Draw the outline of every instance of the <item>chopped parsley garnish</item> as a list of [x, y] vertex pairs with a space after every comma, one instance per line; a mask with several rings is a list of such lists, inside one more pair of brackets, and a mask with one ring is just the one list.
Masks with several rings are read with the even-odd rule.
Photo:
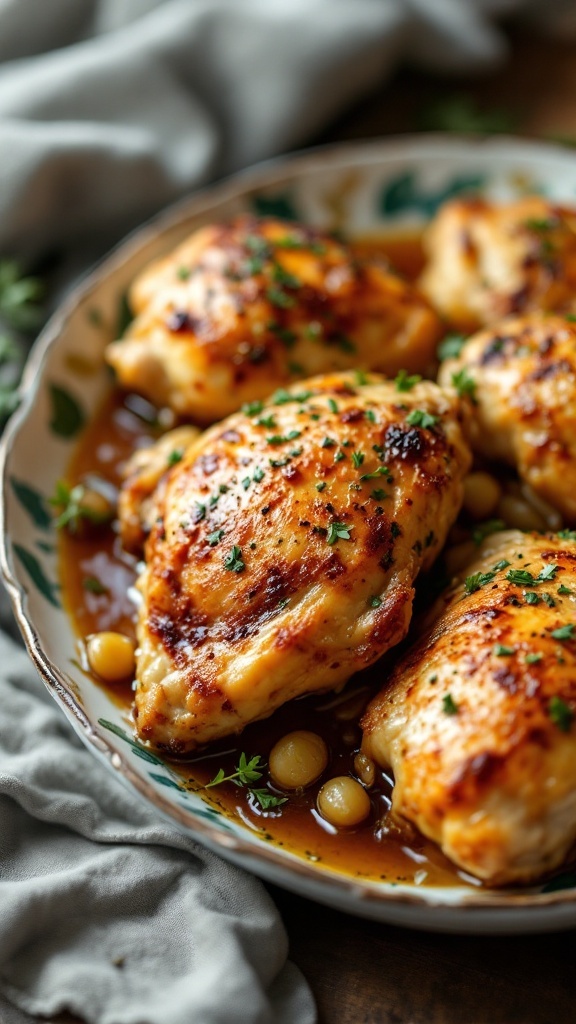
[[376, 416], [375, 412], [371, 409], [365, 411], [366, 418], [372, 423], [375, 424], [376, 422]]
[[359, 468], [363, 463], [365, 459], [365, 454], [360, 451], [354, 451], [352, 454], [352, 461], [355, 468]]
[[415, 409], [406, 417], [406, 421], [409, 425], [421, 427], [424, 429], [430, 429], [434, 427], [438, 421], [439, 417], [421, 409]]
[[263, 479], [265, 474], [264, 470], [260, 467], [256, 467], [254, 471], [253, 478], [254, 482], [259, 482]]
[[543, 602], [549, 607], [555, 607], [556, 603], [553, 597], [547, 592], [543, 592], [541, 596]]
[[360, 370], [355, 370], [355, 383], [360, 386], [368, 385], [369, 381], [366, 373]]
[[576, 628], [574, 624], [566, 624], [551, 631], [551, 636], [555, 639], [561, 641], [569, 640], [573, 638], [574, 629]]
[[381, 466], [376, 468], [377, 469], [370, 473], [365, 473], [360, 476], [360, 480], [364, 481], [378, 478], [383, 476], [389, 481], [391, 480], [391, 476], [390, 471], [387, 466]]
[[291, 430], [285, 435], [268, 435], [266, 438], [266, 442], [271, 445], [278, 445], [299, 438], [301, 435], [301, 431], [297, 430]]
[[533, 591], [525, 591], [523, 596], [527, 604], [531, 605], [535, 605], [539, 603], [541, 599], [537, 593]]
[[328, 528], [326, 538], [328, 544], [331, 545], [335, 544], [338, 539], [350, 540], [350, 530], [353, 528], [347, 524], [338, 522], [332, 522]]
[[245, 568], [245, 565], [242, 559], [242, 552], [240, 546], [234, 545], [229, 553], [224, 560], [224, 567], [229, 570], [238, 573], [242, 572]]
[[182, 448], [178, 448], [171, 451], [168, 456], [167, 463], [170, 468], [175, 465], [181, 461], [183, 457], [184, 451]]
[[534, 577], [532, 573], [527, 570], [521, 569], [510, 569], [505, 578], [513, 584], [521, 586], [536, 586], [541, 583], [554, 579], [556, 573], [559, 567], [555, 564], [549, 563], [542, 569], [537, 577]]
[[317, 482], [315, 485], [316, 491], [320, 492], [324, 490], [326, 486], [326, 481], [321, 481], [323, 482]]
[[465, 368], [451, 374], [451, 380], [452, 384], [456, 390], [459, 397], [463, 397], [467, 395], [474, 401], [475, 395], [477, 388], [477, 382], [470, 376]]
[[382, 599], [378, 596], [370, 596], [368, 603], [371, 608], [379, 608], [382, 604]]
[[562, 529], [564, 530], [558, 531], [557, 536], [562, 539], [571, 540], [576, 541], [576, 530], [566, 529]]
[[466, 578], [464, 584], [465, 590], [467, 594], [472, 594], [482, 587], [493, 581], [495, 577], [495, 571], [490, 571], [486, 573], [478, 572]]
[[248, 476], [242, 479], [242, 486], [244, 490], [246, 490], [250, 487], [251, 481], [252, 483], [251, 478]]
[[437, 350], [437, 356], [442, 361], [451, 358], [455, 358], [459, 356], [466, 341], [466, 337], [456, 334], [448, 334], [440, 343]]
[[292, 348], [296, 342], [298, 337], [294, 331], [284, 327], [273, 321], [267, 324], [268, 330], [272, 333], [288, 348]]
[[506, 559], [502, 559], [493, 566], [493, 571], [498, 571], [508, 567], [511, 563]]
[[553, 696], [549, 701], [548, 710], [549, 716], [553, 723], [563, 732], [569, 733], [574, 716], [574, 713], [572, 709], [567, 703], [557, 696]]
[[197, 524], [206, 518], [206, 505], [202, 503], [196, 501], [194, 504], [194, 509], [192, 517], [193, 524]]
[[346, 457], [345, 453], [344, 452], [340, 450], [335, 454], [334, 458], [334, 462], [337, 463], [345, 459]]
[[177, 268], [176, 274], [178, 278], [183, 281], [188, 280], [191, 275], [191, 270], [187, 267], [182, 265]]
[[383, 500], [387, 497], [387, 493], [382, 489], [375, 489], [371, 491], [370, 497], [377, 501]]
[[296, 302], [295, 298], [278, 287], [271, 286], [266, 291], [266, 297], [271, 304], [279, 308], [286, 309], [292, 308]]
[[560, 595], [571, 595], [572, 591], [567, 587], [563, 584], [561, 584], [558, 588], [557, 593]]
[[216, 546], [220, 542], [224, 535], [224, 529], [220, 529], [213, 532], [208, 535], [207, 539], [210, 546]]
[[405, 369], [401, 369], [397, 375], [394, 382], [397, 391], [402, 392], [406, 392], [412, 390], [412, 388], [422, 380], [421, 375], [417, 374], [409, 375]]
[[528, 653], [525, 657], [525, 662], [528, 664], [535, 664], [542, 660], [543, 656], [542, 652], [535, 652], [533, 653]]
[[253, 416], [257, 415], [262, 411], [264, 407], [264, 403], [261, 401], [251, 401], [253, 402], [244, 403], [241, 408], [241, 410], [245, 415], [249, 416]]
[[449, 715], [453, 715], [457, 714], [458, 710], [458, 706], [449, 692], [448, 694], [444, 695], [442, 699], [442, 707], [445, 714]]
[[335, 447], [337, 442], [332, 438], [325, 436], [320, 446], [325, 449]]
[[269, 414], [265, 416], [258, 418], [256, 422], [256, 426], [263, 426], [270, 429], [274, 428], [276, 426], [276, 422], [274, 414]]
[[298, 393], [292, 393], [284, 389], [279, 389], [274, 394], [271, 400], [273, 404], [278, 406], [293, 402], [303, 403], [311, 397], [313, 393], [310, 391], [306, 391]]
[[84, 577], [82, 584], [84, 590], [96, 595], [102, 595], [110, 593], [108, 589], [100, 580], [93, 576]]
[[515, 649], [516, 648], [500, 644], [496, 644], [493, 649], [494, 656], [502, 657], [506, 657], [511, 656], [515, 653]]
[[338, 406], [335, 400], [331, 398], [328, 399], [328, 404], [329, 408], [333, 413], [337, 413], [338, 411]]

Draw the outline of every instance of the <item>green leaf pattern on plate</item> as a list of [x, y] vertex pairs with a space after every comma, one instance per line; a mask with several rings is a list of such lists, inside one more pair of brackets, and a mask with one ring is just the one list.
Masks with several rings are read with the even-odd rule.
[[24, 567], [30, 578], [37, 588], [49, 602], [56, 608], [60, 608], [61, 604], [55, 592], [60, 588], [49, 580], [36, 556], [18, 543], [14, 543], [13, 548], [14, 552], [21, 563]]
[[19, 502], [39, 529], [46, 530], [50, 528], [52, 524], [52, 517], [43, 496], [32, 486], [24, 482], [18, 480], [12, 476], [10, 480], [13, 491]]
[[410, 210], [415, 210], [423, 214], [427, 218], [433, 216], [441, 204], [450, 198], [467, 193], [477, 193], [485, 184], [485, 177], [481, 175], [464, 175], [455, 177], [444, 186], [435, 190], [427, 191], [418, 184], [415, 172], [410, 170], [387, 182], [381, 191], [379, 203], [379, 211], [381, 216], [388, 217], [400, 214]]
[[258, 216], [267, 217], [276, 217], [285, 220], [298, 220], [298, 213], [291, 192], [272, 193], [255, 193], [249, 198], [254, 211]]
[[76, 399], [64, 388], [50, 382], [49, 389], [51, 404], [51, 414], [50, 427], [53, 432], [63, 438], [72, 438], [77, 434], [84, 424], [85, 420], [85, 414]]

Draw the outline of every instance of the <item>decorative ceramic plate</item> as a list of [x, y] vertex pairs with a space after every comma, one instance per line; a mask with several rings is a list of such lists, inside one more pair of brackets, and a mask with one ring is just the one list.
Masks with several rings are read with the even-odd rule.
[[136, 274], [152, 259], [170, 250], [195, 227], [248, 210], [298, 219], [326, 229], [343, 229], [352, 236], [424, 223], [446, 198], [472, 190], [501, 200], [536, 191], [567, 202], [576, 202], [576, 155], [564, 149], [504, 139], [468, 141], [426, 136], [329, 148], [268, 163], [200, 193], [170, 209], [128, 239], [77, 288], [49, 323], [36, 344], [25, 373], [21, 405], [7, 428], [2, 447], [2, 570], [30, 653], [49, 690], [86, 744], [119, 778], [182, 829], [238, 865], [277, 884], [349, 912], [390, 922], [432, 930], [513, 933], [576, 926], [576, 874], [567, 873], [547, 886], [500, 892], [455, 885], [427, 888], [416, 883], [403, 884], [352, 877], [293, 853], [224, 813], [181, 785], [181, 777], [167, 764], [133, 739], [121, 708], [78, 666], [74, 625], [62, 606], [58, 577], [57, 538], [47, 503], [58, 479], [64, 476], [80, 432], [96, 413], [113, 384], [103, 361], [103, 346], [114, 337], [119, 301]]

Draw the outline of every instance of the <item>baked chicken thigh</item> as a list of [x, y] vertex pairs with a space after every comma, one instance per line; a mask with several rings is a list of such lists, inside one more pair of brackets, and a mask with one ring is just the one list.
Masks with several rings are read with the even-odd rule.
[[425, 233], [425, 248], [430, 259], [421, 279], [422, 289], [438, 310], [460, 329], [467, 331], [491, 324], [504, 317], [533, 310], [562, 311], [576, 310], [576, 210], [554, 204], [540, 196], [532, 196], [502, 205], [482, 199], [455, 200], [443, 206]]
[[[338, 373], [308, 380], [216, 425], [186, 447], [181, 458], [165, 471], [151, 500], [144, 569], [137, 583], [143, 599], [139, 611], [135, 724], [141, 738], [173, 754], [183, 754], [198, 745], [241, 730], [249, 722], [270, 715], [280, 704], [303, 693], [341, 687], [353, 672], [368, 665], [405, 636], [411, 616], [414, 579], [421, 567], [431, 566], [461, 505], [463, 478], [472, 460], [461, 429], [460, 401], [429, 382], [403, 387], [376, 375]], [[133, 516], [137, 511], [128, 500], [123, 509]]]
[[402, 368], [423, 372], [434, 357], [436, 342], [442, 333], [439, 318], [417, 289], [394, 274], [382, 259], [355, 257], [352, 250], [332, 237], [302, 225], [243, 216], [230, 224], [209, 225], [196, 232], [172, 253], [142, 272], [130, 291], [130, 304], [136, 316], [124, 337], [108, 346], [107, 357], [123, 387], [139, 392], [157, 404], [170, 406], [178, 415], [207, 425], [239, 409], [242, 403], [267, 397], [274, 389], [313, 374], [354, 367], [373, 369], [394, 375]]
[[534, 313], [524, 317], [505, 321], [468, 339], [457, 359], [446, 361], [441, 368], [438, 381], [445, 386], [454, 383], [467, 393], [473, 405], [470, 427], [473, 448], [488, 459], [499, 459], [516, 467], [521, 478], [542, 498], [557, 509], [571, 523], [576, 523], [576, 322], [561, 316]]
[[363, 720], [363, 750], [382, 765], [391, 766], [395, 777], [392, 809], [438, 843], [455, 864], [491, 884], [527, 882], [562, 864], [576, 839], [576, 727], [573, 722], [576, 705], [576, 542], [570, 537], [506, 532], [490, 537], [465, 578], [459, 578], [445, 597], [445, 606], [432, 626], [397, 665], [387, 685], [370, 705]]

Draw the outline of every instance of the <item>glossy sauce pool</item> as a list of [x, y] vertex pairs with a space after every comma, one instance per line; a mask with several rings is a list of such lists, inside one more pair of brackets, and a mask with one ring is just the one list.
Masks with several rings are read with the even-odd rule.
[[[385, 660], [364, 673], [355, 677], [340, 694], [331, 693], [291, 701], [267, 719], [247, 727], [242, 734], [213, 745], [186, 762], [172, 763], [190, 789], [201, 789], [222, 767], [226, 775], [233, 772], [242, 751], [249, 757], [259, 754], [265, 763], [275, 741], [294, 729], [308, 729], [323, 736], [330, 753], [329, 765], [319, 781], [303, 792], [288, 794], [272, 789], [276, 795], [289, 797], [281, 807], [264, 812], [247, 790], [226, 782], [205, 792], [206, 798], [268, 839], [309, 860], [357, 877], [431, 885], [480, 884], [454, 868], [435, 846], [407, 825], [399, 827], [389, 814], [392, 780], [377, 769], [376, 783], [370, 790], [371, 816], [355, 830], [337, 831], [320, 817], [315, 806], [320, 785], [332, 776], [354, 774], [353, 762], [360, 745], [359, 719], [368, 700], [386, 678]], [[134, 605], [128, 593], [136, 577], [136, 560], [123, 552], [113, 528], [106, 528], [89, 538], [77, 538], [61, 530], [60, 551], [63, 599], [81, 640], [100, 630], [116, 630], [134, 638]], [[136, 447], [146, 446], [159, 436], [152, 407], [138, 397], [116, 393], [109, 398], [83, 434], [67, 472], [71, 483], [95, 475], [118, 487], [123, 463]], [[413, 279], [423, 266], [422, 247], [416, 236], [387, 239], [365, 238], [355, 244], [360, 251], [385, 253], [402, 273]], [[132, 695], [131, 682], [112, 686], [96, 680], [125, 711], [129, 723]], [[269, 781], [266, 770], [256, 786], [263, 786]]]

